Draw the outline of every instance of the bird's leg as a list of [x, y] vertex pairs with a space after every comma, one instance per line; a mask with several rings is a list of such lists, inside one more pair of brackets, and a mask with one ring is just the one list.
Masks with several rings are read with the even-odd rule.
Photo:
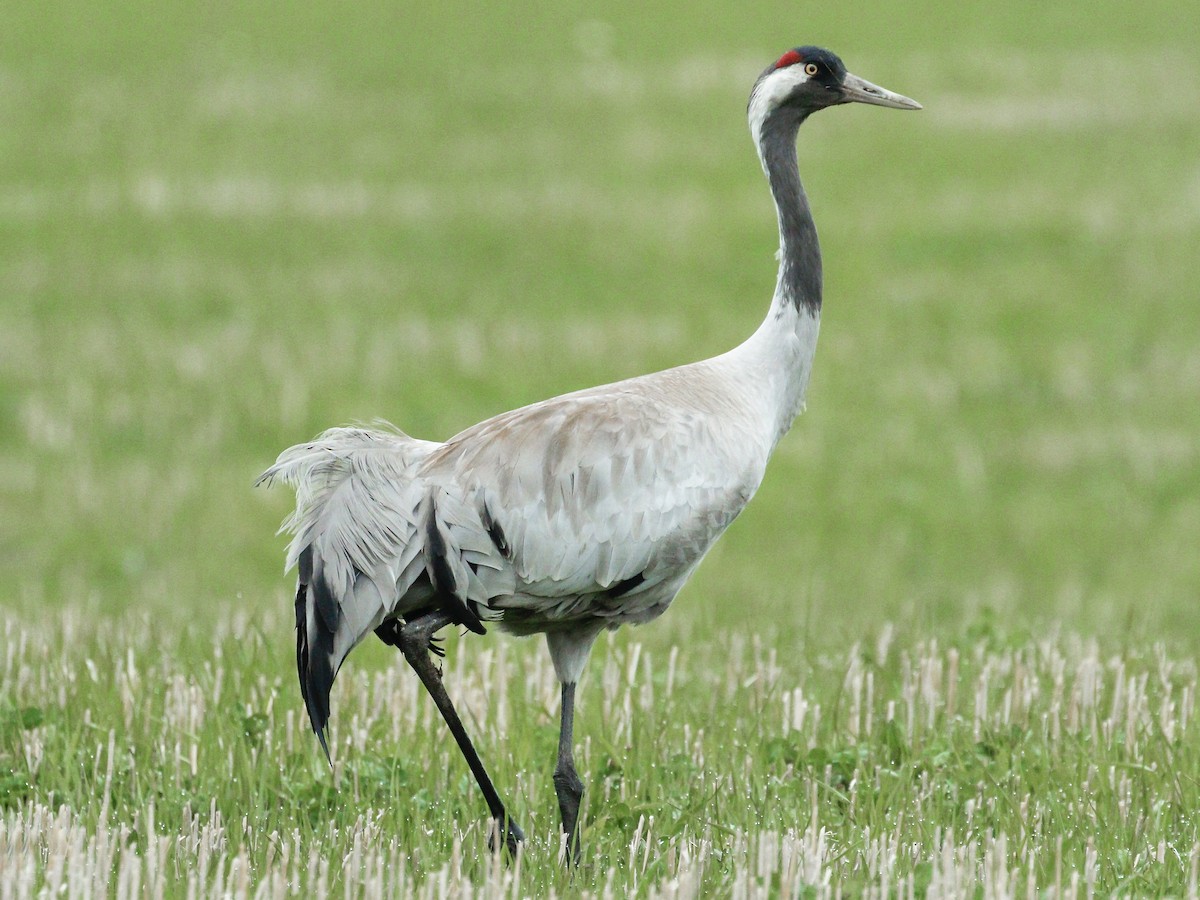
[[562, 686], [561, 703], [561, 725], [557, 761], [553, 779], [559, 804], [563, 831], [567, 839], [567, 860], [570, 865], [578, 864], [580, 848], [577, 824], [580, 804], [584, 787], [575, 768], [573, 756], [573, 734], [575, 683], [564, 682]]
[[[433, 634], [454, 620], [443, 610], [434, 610], [406, 622], [395, 635], [395, 643], [418, 676], [436, 705], [455, 739], [479, 786], [509, 855], [515, 855], [518, 845], [525, 840], [522, 830], [509, 816], [445, 689], [441, 673], [430, 657], [431, 641]], [[495, 851], [494, 835], [489, 840], [489, 847]]]

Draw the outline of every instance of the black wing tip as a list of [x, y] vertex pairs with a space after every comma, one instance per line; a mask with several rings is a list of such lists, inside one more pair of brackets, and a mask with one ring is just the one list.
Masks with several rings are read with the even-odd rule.
[[314, 696], [314, 692], [319, 686], [310, 682], [306, 687], [302, 687], [307, 712], [312, 729], [318, 740], [324, 754], [331, 769], [333, 768], [332, 758], [327, 739], [327, 731], [329, 719], [328, 700], [328, 692]]
[[326, 656], [318, 655], [315, 659], [310, 656], [305, 671], [300, 672], [301, 690], [312, 727], [328, 757], [329, 751], [325, 735], [330, 717], [330, 696], [333, 680], [333, 673]]
[[327, 762], [331, 770], [334, 769], [329, 748], [327, 742], [324, 727], [317, 727], [314, 722], [314, 731], [326, 756]]
[[306, 680], [302, 675], [302, 691], [310, 723], [331, 768], [333, 764], [327, 738], [327, 730], [330, 717], [329, 702], [329, 689], [332, 681], [321, 678], [319, 672], [314, 673], [310, 671]]
[[316, 653], [309, 643], [307, 596], [311, 583], [306, 575], [312, 576], [311, 547], [301, 553], [300, 564], [301, 575], [295, 601], [296, 629], [296, 665], [301, 694], [311, 725], [332, 769], [332, 760], [326, 737], [326, 729], [330, 715], [329, 698], [334, 676], [329, 659], [332, 646], [332, 637], [320, 615], [316, 616]]

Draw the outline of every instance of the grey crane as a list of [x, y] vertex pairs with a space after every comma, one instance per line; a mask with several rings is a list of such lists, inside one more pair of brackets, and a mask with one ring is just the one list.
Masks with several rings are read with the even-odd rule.
[[776, 206], [780, 238], [778, 277], [766, 319], [746, 341], [717, 357], [603, 386], [578, 391], [495, 416], [437, 444], [379, 428], [337, 428], [283, 452], [258, 483], [280, 480], [295, 487], [298, 507], [281, 529], [292, 533], [286, 567], [297, 566], [296, 659], [303, 702], [325, 753], [332, 683], [347, 654], [371, 632], [400, 650], [437, 705], [478, 783], [504, 846], [513, 852], [525, 836], [509, 815], [443, 686], [440, 670], [430, 657], [435, 633], [453, 623], [483, 635], [486, 622], [517, 635], [544, 634], [561, 687], [561, 726], [554, 780], [570, 860], [579, 855], [578, 817], [583, 788], [573, 760], [574, 697], [578, 681], [598, 633], [628, 623], [646, 623], [663, 613], [718, 537], [747, 504], [759, 486], [773, 448], [802, 409], [817, 340], [822, 300], [821, 256], [814, 222], [798, 171], [795, 141], [800, 125], [816, 110], [852, 102], [919, 110], [920, 104], [850, 74], [836, 54], [806, 45], [786, 52], [756, 79], [748, 103], [749, 126]]

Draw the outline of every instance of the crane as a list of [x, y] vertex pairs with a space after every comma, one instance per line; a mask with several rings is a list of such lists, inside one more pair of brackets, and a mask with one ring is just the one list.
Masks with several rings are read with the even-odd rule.
[[489, 623], [516, 635], [544, 634], [561, 689], [560, 735], [553, 779], [570, 861], [579, 855], [578, 816], [584, 786], [574, 766], [574, 693], [594, 642], [602, 630], [651, 621], [665, 611], [706, 553], [756, 492], [773, 449], [803, 407], [817, 340], [822, 300], [821, 255], [811, 210], [799, 176], [795, 140], [808, 115], [830, 106], [853, 103], [917, 110], [921, 104], [850, 74], [835, 53], [805, 45], [786, 51], [757, 78], [747, 103], [750, 130], [776, 206], [780, 240], [777, 283], [766, 318], [748, 340], [714, 358], [553, 398], [490, 418], [441, 443], [419, 440], [391, 428], [340, 427], [284, 451], [257, 483], [284, 482], [296, 488], [297, 508], [280, 529], [292, 533], [286, 568], [296, 567], [296, 661], [303, 702], [326, 757], [331, 685], [348, 653], [371, 633], [399, 649], [434, 701], [479, 785], [501, 843], [512, 853], [525, 838], [505, 806], [449, 697], [431, 654], [443, 654], [434, 635], [452, 623], [482, 635]]

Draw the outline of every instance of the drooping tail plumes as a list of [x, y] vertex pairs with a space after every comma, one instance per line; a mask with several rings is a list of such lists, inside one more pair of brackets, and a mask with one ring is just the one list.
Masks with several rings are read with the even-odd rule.
[[413, 439], [401, 433], [357, 428], [331, 429], [312, 442], [287, 449], [257, 483], [283, 481], [297, 489], [297, 508], [280, 529], [293, 533], [287, 564], [299, 570], [295, 599], [297, 672], [307, 715], [329, 759], [326, 731], [330, 715], [330, 691], [340, 665], [352, 648], [391, 614], [397, 600], [425, 570], [416, 513], [422, 489], [414, 480], [413, 470], [436, 444]]

